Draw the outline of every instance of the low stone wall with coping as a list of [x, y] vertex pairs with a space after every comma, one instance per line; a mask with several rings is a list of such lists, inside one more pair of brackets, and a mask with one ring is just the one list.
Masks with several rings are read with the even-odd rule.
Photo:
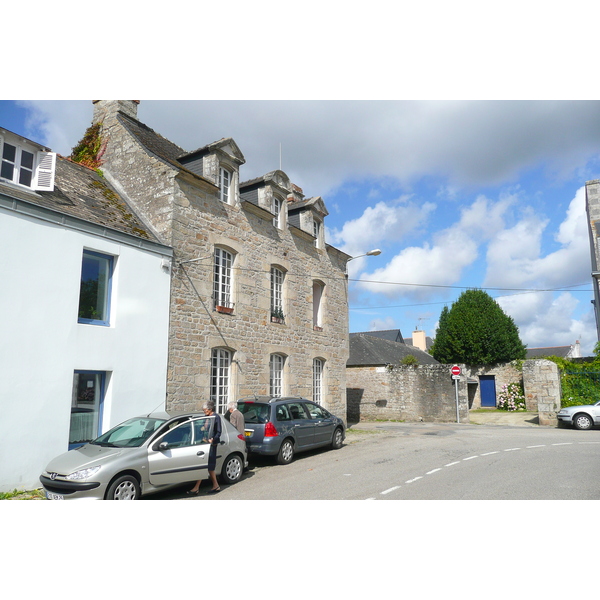
[[[392, 366], [350, 367], [346, 369], [347, 387], [347, 418], [349, 423], [365, 420], [386, 420], [456, 422], [456, 405], [454, 384], [450, 372], [451, 365], [430, 365], [408, 366]], [[494, 375], [497, 396], [505, 385], [516, 382], [524, 384], [527, 411], [538, 412], [540, 425], [557, 425], [556, 413], [560, 408], [561, 389], [560, 384], [560, 372], [556, 364], [547, 360], [526, 360], [522, 364], [517, 362], [500, 364], [486, 367], [468, 367], [461, 365], [462, 373], [458, 382], [460, 422], [469, 422], [469, 409], [481, 408], [479, 376]]]

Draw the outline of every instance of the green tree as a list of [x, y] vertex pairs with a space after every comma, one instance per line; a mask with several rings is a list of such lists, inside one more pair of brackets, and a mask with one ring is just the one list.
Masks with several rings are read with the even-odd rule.
[[518, 329], [512, 318], [506, 315], [498, 303], [483, 290], [467, 290], [453, 303], [450, 309], [444, 307], [440, 316], [436, 338], [431, 349], [432, 356], [441, 363], [461, 363], [469, 365], [485, 365], [525, 358], [526, 350], [520, 339]]

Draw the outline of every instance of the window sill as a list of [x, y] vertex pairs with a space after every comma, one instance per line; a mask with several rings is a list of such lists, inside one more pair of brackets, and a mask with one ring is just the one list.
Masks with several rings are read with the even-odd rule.
[[323, 327], [318, 326], [314, 325], [316, 326], [313, 326], [313, 330], [318, 332], [322, 332], [323, 331]]
[[224, 314], [233, 314], [233, 307], [217, 306], [215, 308], [216, 312], [218, 312]]
[[79, 320], [78, 318], [78, 324], [91, 325], [97, 326], [110, 327], [110, 323], [108, 321], [104, 321], [80, 318]]
[[285, 318], [275, 317], [272, 316], [271, 318], [271, 322], [274, 323], [281, 324], [285, 324]]

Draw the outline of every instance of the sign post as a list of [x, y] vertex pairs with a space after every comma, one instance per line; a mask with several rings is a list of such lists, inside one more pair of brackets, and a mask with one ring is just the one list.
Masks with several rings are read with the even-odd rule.
[[458, 382], [460, 379], [461, 373], [461, 369], [459, 365], [454, 365], [451, 369], [452, 378], [454, 382], [455, 388], [456, 413], [457, 419], [457, 423], [460, 423], [459, 410], [458, 386]]

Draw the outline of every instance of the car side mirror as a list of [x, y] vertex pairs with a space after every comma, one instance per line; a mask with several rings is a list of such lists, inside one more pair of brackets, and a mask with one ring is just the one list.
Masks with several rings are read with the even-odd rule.
[[163, 442], [165, 441], [154, 444], [153, 449], [155, 451], [163, 451], [168, 449], [170, 447], [169, 446], [168, 442]]

